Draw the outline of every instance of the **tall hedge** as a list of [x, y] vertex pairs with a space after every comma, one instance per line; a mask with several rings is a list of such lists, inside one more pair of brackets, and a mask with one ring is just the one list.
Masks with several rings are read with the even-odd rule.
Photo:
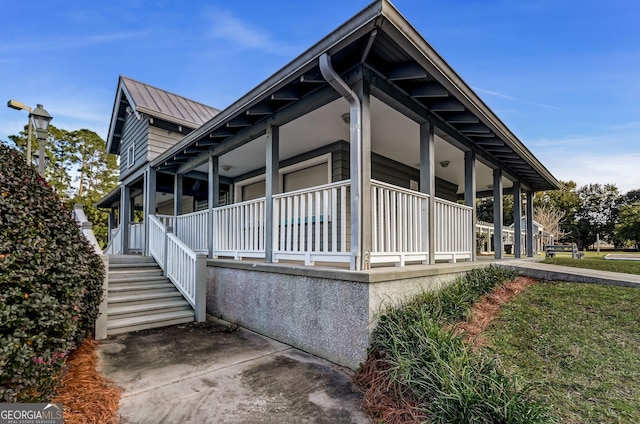
[[93, 328], [102, 294], [102, 283], [105, 271], [101, 260], [79, 230], [69, 210], [61, 199], [16, 150], [0, 144], [0, 402], [45, 402], [53, 395], [67, 356]]

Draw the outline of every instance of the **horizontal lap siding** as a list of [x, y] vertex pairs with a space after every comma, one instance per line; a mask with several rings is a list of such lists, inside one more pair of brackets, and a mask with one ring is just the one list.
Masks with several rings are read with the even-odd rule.
[[168, 149], [176, 144], [185, 137], [184, 135], [159, 128], [153, 126], [149, 126], [148, 147], [147, 161], [152, 161], [163, 153]]

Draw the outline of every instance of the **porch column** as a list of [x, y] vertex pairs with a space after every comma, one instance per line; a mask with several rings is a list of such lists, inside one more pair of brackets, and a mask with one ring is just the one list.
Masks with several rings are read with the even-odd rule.
[[265, 262], [270, 263], [274, 262], [273, 251], [274, 253], [274, 232], [276, 228], [274, 224], [273, 195], [279, 193], [279, 127], [270, 123], [266, 129], [266, 146], [265, 150], [266, 156], [265, 187]]
[[503, 259], [503, 242], [502, 238], [503, 232], [503, 202], [502, 171], [499, 169], [493, 169], [493, 188], [494, 206], [493, 210], [494, 222], [494, 255], [495, 259]]
[[477, 243], [476, 226], [477, 217], [476, 198], [476, 160], [475, 153], [471, 151], [466, 151], [464, 155], [465, 163], [465, 191], [464, 193], [465, 205], [472, 208], [472, 215], [470, 229], [473, 242], [471, 256], [472, 261], [476, 261], [476, 247]]
[[149, 220], [148, 215], [155, 215], [156, 209], [156, 189], [157, 173], [155, 169], [150, 166], [145, 173], [144, 190], [143, 211], [144, 233], [145, 231], [144, 240], [144, 244], [143, 251], [145, 256], [149, 256]]
[[173, 216], [177, 216], [182, 214], [182, 208], [183, 186], [183, 176], [178, 174], [174, 175], [174, 205]]
[[533, 191], [527, 189], [526, 193], [526, 238], [527, 246], [526, 248], [528, 257], [533, 257], [535, 254], [534, 247], [533, 224]]
[[513, 244], [514, 254], [515, 258], [522, 258], [522, 236], [521, 238], [522, 229], [521, 220], [522, 216], [521, 203], [522, 205], [521, 190], [521, 186], [520, 182], [514, 182], [513, 185], [514, 209], [513, 207], [514, 230], [514, 246]]
[[[361, 256], [360, 260], [359, 269], [370, 269], [370, 255], [372, 247], [371, 174], [371, 117], [370, 96], [371, 80], [369, 72], [364, 71], [362, 79], [355, 88], [360, 104], [360, 121], [358, 124], [361, 134], [359, 139], [361, 143], [359, 161], [360, 159], [360, 200], [359, 204], [361, 209], [360, 222], [360, 252]], [[354, 174], [353, 168], [351, 174], [352, 178]]]
[[131, 204], [131, 190], [127, 185], [123, 185], [121, 190], [120, 213], [120, 236], [121, 240], [122, 252], [120, 252], [124, 254], [128, 253], [129, 241], [129, 224], [131, 220], [131, 213], [132, 209]]
[[213, 258], [214, 242], [214, 220], [213, 209], [219, 206], [219, 195], [220, 191], [219, 176], [219, 157], [213, 155], [210, 151], [208, 162], [208, 230], [207, 228], [208, 234], [208, 254], [209, 258]]
[[422, 211], [423, 222], [426, 223], [421, 230], [422, 236], [423, 249], [428, 251], [428, 264], [434, 264], [435, 262], [435, 187], [435, 150], [434, 127], [432, 121], [420, 125], [420, 191], [428, 196], [427, 209]]

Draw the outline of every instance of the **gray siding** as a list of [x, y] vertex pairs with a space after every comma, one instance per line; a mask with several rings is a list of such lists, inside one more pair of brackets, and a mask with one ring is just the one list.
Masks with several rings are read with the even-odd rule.
[[185, 136], [182, 134], [173, 132], [150, 125], [148, 129], [148, 145], [147, 160], [151, 161], [163, 153], [168, 149], [179, 142]]
[[[123, 130], [119, 153], [120, 159], [120, 180], [125, 179], [129, 174], [147, 161], [147, 151], [148, 129], [149, 126], [148, 117], [142, 116], [139, 121], [134, 114], [127, 114]], [[135, 160], [133, 166], [129, 167], [127, 154], [129, 147], [134, 145]]]

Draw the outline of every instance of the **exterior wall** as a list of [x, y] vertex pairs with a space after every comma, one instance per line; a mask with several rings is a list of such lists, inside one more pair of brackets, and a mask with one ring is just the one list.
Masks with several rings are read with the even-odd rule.
[[370, 334], [381, 311], [388, 306], [396, 306], [409, 298], [426, 290], [436, 290], [468, 270], [487, 265], [483, 263], [446, 264], [438, 266], [418, 266], [358, 272], [282, 265], [218, 260], [208, 260], [207, 312], [339, 364], [355, 369], [365, 360], [370, 341]]
[[147, 160], [151, 161], [157, 157], [169, 148], [176, 144], [185, 137], [183, 134], [173, 132], [150, 125], [148, 128], [148, 143]]
[[[147, 117], [142, 115], [139, 121], [134, 114], [127, 114], [125, 120], [122, 137], [119, 150], [120, 162], [120, 180], [123, 180], [147, 161], [147, 146], [149, 122]], [[133, 144], [135, 161], [133, 166], [129, 166], [128, 159], [128, 150]]]

